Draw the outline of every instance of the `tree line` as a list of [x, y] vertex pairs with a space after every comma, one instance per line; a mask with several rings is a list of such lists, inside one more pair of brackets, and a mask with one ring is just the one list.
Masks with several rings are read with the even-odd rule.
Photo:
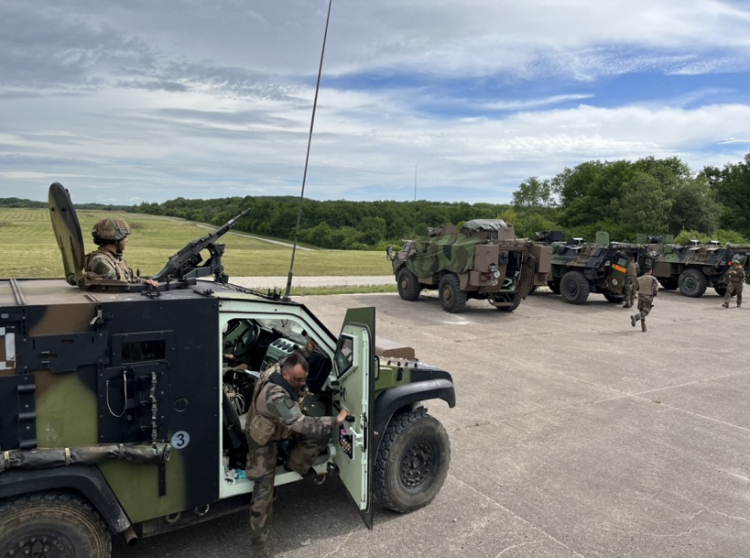
[[[648, 157], [633, 161], [589, 161], [544, 180], [534, 176], [524, 180], [513, 194], [511, 204], [377, 201], [368, 202], [303, 200], [300, 224], [299, 242], [328, 249], [382, 249], [389, 244], [399, 245], [402, 239], [425, 235], [428, 228], [448, 223], [455, 224], [478, 218], [502, 218], [513, 224], [519, 237], [533, 237], [536, 231], [561, 230], [567, 238], [575, 236], [593, 239], [597, 230], [609, 231], [612, 240], [634, 241], [637, 234], [659, 235], [669, 233], [680, 239], [699, 238], [741, 243], [750, 238], [750, 156], [749, 152], [742, 161], [718, 167], [706, 167], [696, 173], [677, 157], [660, 159]], [[179, 198], [160, 203], [143, 203], [133, 206], [107, 206], [99, 204], [76, 204], [77, 208], [126, 211], [168, 216], [221, 225], [245, 209], [251, 209], [237, 224], [236, 230], [293, 241], [300, 198], [289, 196], [248, 196], [205, 200]], [[0, 199], [0, 207], [46, 207], [45, 203], [15, 198]]]

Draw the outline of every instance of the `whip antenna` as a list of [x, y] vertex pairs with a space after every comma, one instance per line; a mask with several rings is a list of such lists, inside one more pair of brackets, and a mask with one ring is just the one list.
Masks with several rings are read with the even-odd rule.
[[290, 267], [288, 275], [285, 294], [285, 298], [289, 299], [293, 275], [294, 262], [297, 245], [302, 212], [302, 204], [304, 199], [304, 195], [310, 152], [311, 142], [315, 117], [323, 64], [326, 43], [331, 11], [332, 0], [329, 0], [327, 16], [324, 35], [314, 100], [311, 120], [308, 139], [307, 151], [305, 163], [296, 225]]

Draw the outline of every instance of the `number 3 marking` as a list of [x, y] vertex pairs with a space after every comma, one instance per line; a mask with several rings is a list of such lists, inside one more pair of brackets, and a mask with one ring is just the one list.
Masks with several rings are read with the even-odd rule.
[[182, 449], [188, 446], [190, 442], [190, 435], [185, 431], [178, 431], [172, 436], [171, 440], [171, 444], [174, 448], [178, 449]]

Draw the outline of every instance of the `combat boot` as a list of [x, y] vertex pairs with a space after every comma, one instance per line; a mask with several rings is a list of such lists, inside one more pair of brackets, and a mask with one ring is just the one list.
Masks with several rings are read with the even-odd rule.
[[645, 320], [641, 320], [642, 332], [646, 332], [647, 330], [646, 324]]
[[637, 320], [638, 322], [641, 318], [640, 314], [635, 314], [637, 315], [632, 315], [630, 316], [631, 322], [631, 326], [635, 327]]
[[268, 553], [267, 548], [265, 542], [264, 543], [253, 541], [251, 547], [251, 558], [270, 558], [271, 555]]
[[727, 308], [729, 307], [728, 302], [727, 304], [726, 302], [722, 304], [722, 307]]

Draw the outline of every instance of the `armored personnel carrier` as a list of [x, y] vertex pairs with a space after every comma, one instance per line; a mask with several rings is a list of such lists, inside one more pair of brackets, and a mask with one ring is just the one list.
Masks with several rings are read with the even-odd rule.
[[562, 235], [557, 231], [537, 233], [537, 240], [548, 243], [552, 250], [551, 263], [551, 272], [548, 279], [548, 286], [555, 293], [561, 294], [564, 301], [571, 304], [584, 304], [590, 293], [602, 293], [607, 301], [615, 303], [624, 301], [623, 288], [628, 265], [631, 259], [618, 243], [610, 243], [608, 233], [600, 231], [596, 234], [596, 243], [589, 243], [579, 237], [567, 242], [561, 242]]
[[[367, 525], [372, 528], [373, 494], [391, 509], [405, 513], [430, 503], [446, 479], [451, 449], [444, 427], [419, 402], [439, 399], [454, 407], [455, 395], [451, 374], [416, 359], [413, 348], [376, 338], [374, 308], [349, 309], [339, 335], [334, 334], [302, 304], [230, 285], [221, 263], [223, 246], [215, 242], [236, 220], [189, 244], [173, 256], [159, 275], [159, 286], [95, 280], [84, 273], [82, 233], [67, 191], [57, 182], [50, 187], [50, 208], [54, 231], [63, 256], [66, 279], [0, 279], [0, 553], [1, 557], [24, 556], [105, 558], [110, 556], [112, 534], [122, 534], [133, 545], [139, 538], [178, 529], [248, 507], [254, 483], [242, 477], [246, 450], [243, 425], [255, 382], [264, 368], [311, 344], [309, 387], [303, 407], [310, 416], [335, 415], [342, 407], [351, 412], [353, 421], [344, 423], [315, 463], [316, 471], [340, 478]], [[278, 464], [276, 484], [295, 482], [302, 478]], [[202, 265], [201, 251], [211, 254]]]
[[531, 240], [515, 238], [513, 226], [497, 219], [478, 219], [466, 222], [460, 229], [451, 225], [431, 229], [427, 238], [406, 241], [400, 251], [395, 255], [390, 247], [388, 251], [401, 298], [410, 301], [418, 300], [422, 289], [438, 289], [440, 303], [445, 311], [454, 313], [463, 312], [468, 299], [485, 299], [498, 310], [512, 312], [536, 285], [545, 285], [550, 267], [550, 249]]
[[724, 296], [726, 289], [723, 279], [728, 269], [728, 262], [735, 260], [744, 265], [750, 255], [750, 244], [721, 244], [715, 241], [703, 245], [697, 239], [686, 244], [673, 244], [671, 235], [663, 237], [653, 237], [645, 238], [648, 250], [660, 253], [653, 268], [653, 274], [664, 288], [671, 290], [678, 289], [686, 297], [701, 297], [708, 287], [712, 287], [719, 296]]

